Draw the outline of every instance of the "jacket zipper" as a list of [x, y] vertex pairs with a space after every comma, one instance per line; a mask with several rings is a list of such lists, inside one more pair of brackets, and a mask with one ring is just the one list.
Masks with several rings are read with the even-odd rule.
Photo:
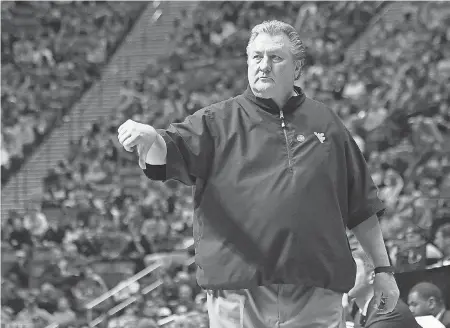
[[280, 114], [281, 126], [282, 127], [285, 139], [286, 146], [288, 158], [288, 165], [290, 170], [292, 171], [291, 154], [288, 139], [286, 128], [287, 129], [285, 122], [283, 110], [280, 110]]

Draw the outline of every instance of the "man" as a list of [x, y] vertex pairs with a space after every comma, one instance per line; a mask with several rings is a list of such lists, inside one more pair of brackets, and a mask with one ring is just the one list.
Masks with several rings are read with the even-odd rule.
[[440, 289], [434, 284], [427, 282], [421, 282], [412, 287], [408, 296], [408, 304], [411, 311], [416, 317], [432, 316], [441, 322], [446, 328], [450, 328], [450, 310], [446, 309], [443, 295]]
[[41, 211], [40, 207], [36, 205], [31, 205], [24, 217], [24, 221], [23, 222], [24, 226], [31, 234], [34, 237], [38, 240], [43, 236], [48, 229], [49, 225], [45, 214]]
[[367, 328], [420, 328], [413, 315], [403, 301], [399, 299], [393, 311], [387, 314], [379, 314], [374, 305], [374, 293], [373, 284], [375, 275], [373, 264], [361, 248], [353, 252], [353, 256], [355, 260], [357, 268], [355, 284], [348, 294], [349, 298], [354, 299], [360, 310], [356, 315], [354, 321], [354, 327], [358, 328], [362, 327]]
[[6, 274], [6, 277], [14, 277], [15, 281], [20, 288], [28, 288], [29, 286], [30, 275], [29, 258], [28, 260], [27, 255], [24, 251], [20, 250], [16, 252], [17, 261], [13, 264]]
[[67, 298], [65, 297], [61, 297], [58, 301], [58, 306], [57, 310], [53, 313], [53, 317], [54, 323], [64, 327], [75, 323], [76, 321], [76, 315], [74, 311], [70, 308], [70, 304]]
[[8, 240], [10, 244], [14, 249], [19, 250], [23, 249], [28, 250], [33, 246], [33, 242], [31, 234], [23, 225], [23, 220], [21, 217], [17, 217], [12, 220], [13, 229], [9, 236], [9, 240]]
[[66, 226], [60, 225], [58, 221], [54, 220], [53, 222], [53, 220], [49, 222], [49, 227], [45, 233], [42, 238], [43, 244], [46, 245], [50, 246], [53, 244], [61, 245], [62, 244], [66, 234], [67, 228]]
[[450, 265], [450, 223], [445, 223], [438, 228], [435, 235], [435, 243], [437, 247], [441, 250], [443, 255], [441, 260], [435, 265], [435, 267], [444, 266]]
[[294, 82], [299, 79], [305, 56], [303, 44], [293, 26], [277, 21], [268, 21], [254, 27], [247, 48], [249, 86], [244, 94], [204, 108], [187, 117], [183, 123], [173, 124], [166, 130], [156, 130], [150, 126], [129, 120], [118, 128], [118, 140], [128, 152], [137, 149], [140, 166], [150, 179], [165, 181], [173, 179], [194, 187], [194, 234], [198, 284], [208, 292], [208, 309], [211, 327], [344, 327], [341, 298], [353, 286], [356, 270], [345, 232], [346, 226], [352, 230], [377, 267], [374, 280], [375, 304], [379, 305], [382, 297], [386, 301], [382, 313], [391, 312], [397, 301], [399, 293], [388, 259], [376, 215], [385, 208], [377, 197], [377, 190], [372, 181], [362, 154], [338, 117], [322, 104], [308, 98]]
[[53, 322], [53, 316], [45, 310], [38, 307], [36, 302], [36, 298], [38, 291], [32, 290], [26, 298], [25, 296], [25, 308], [17, 315], [16, 320], [17, 323], [30, 326], [45, 327]]

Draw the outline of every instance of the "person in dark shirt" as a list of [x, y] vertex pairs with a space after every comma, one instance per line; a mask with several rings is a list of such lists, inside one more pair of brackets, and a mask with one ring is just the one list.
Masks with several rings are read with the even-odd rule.
[[27, 259], [26, 253], [23, 251], [17, 251], [16, 254], [17, 261], [13, 264], [6, 274], [5, 276], [17, 281], [16, 282], [20, 288], [28, 288], [29, 284], [30, 274], [29, 275], [30, 270]]
[[305, 47], [294, 27], [281, 21], [265, 21], [252, 29], [247, 49], [248, 85], [243, 94], [206, 107], [189, 116], [181, 123], [173, 123], [165, 131], [129, 119], [118, 128], [118, 139], [126, 151], [138, 153], [140, 166], [148, 178], [159, 181], [176, 180], [193, 187], [194, 203], [193, 229], [198, 283], [208, 294], [208, 311], [212, 327], [299, 327], [299, 321], [303, 327], [329, 328], [342, 326], [342, 295], [352, 288], [356, 271], [345, 231], [346, 227], [351, 230], [376, 265], [374, 292], [377, 305], [385, 297], [384, 313], [392, 312], [398, 299], [399, 292], [385, 247], [378, 218], [386, 208], [377, 195], [377, 191], [362, 153], [346, 127], [333, 110], [307, 96], [295, 82], [300, 79], [305, 58]]
[[442, 291], [434, 284], [427, 282], [421, 282], [412, 287], [408, 296], [408, 304], [411, 311], [415, 316], [432, 316], [439, 320], [446, 328], [450, 328], [450, 310], [446, 309], [445, 303]]
[[23, 299], [19, 294], [19, 286], [15, 285], [13, 281], [6, 279], [2, 279], [1, 286], [1, 303], [2, 307], [8, 307], [13, 310], [15, 316], [25, 307], [25, 303]]
[[32, 247], [33, 245], [31, 234], [23, 225], [23, 219], [19, 217], [13, 219], [12, 223], [13, 225], [13, 229], [9, 237], [9, 242], [12, 247], [17, 250], [24, 248], [24, 246], [27, 246]]
[[146, 267], [144, 260], [145, 256], [153, 253], [153, 249], [151, 244], [144, 235], [140, 235], [137, 233], [133, 233], [130, 239], [125, 247], [121, 252], [121, 256], [129, 257], [134, 260], [136, 265], [135, 269], [135, 273], [138, 273]]
[[48, 242], [55, 243], [59, 245], [61, 245], [65, 237], [67, 228], [59, 225], [58, 226], [57, 222], [51, 221], [50, 226], [43, 236], [42, 239], [43, 242]]
[[409, 310], [407, 305], [400, 299], [398, 301], [393, 311], [387, 314], [380, 314], [376, 306], [375, 302], [373, 285], [375, 276], [373, 264], [361, 248], [352, 252], [357, 268], [357, 272], [354, 286], [348, 293], [349, 298], [354, 299], [360, 310], [355, 314], [354, 325], [355, 328], [420, 328], [420, 326], [416, 321], [413, 314]]

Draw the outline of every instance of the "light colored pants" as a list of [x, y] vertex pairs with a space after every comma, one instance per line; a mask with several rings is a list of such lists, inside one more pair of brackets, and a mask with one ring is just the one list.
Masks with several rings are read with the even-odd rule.
[[343, 294], [322, 288], [290, 285], [273, 284], [269, 286], [254, 287], [250, 289], [234, 290], [207, 291], [207, 306], [211, 328], [346, 328], [343, 316], [342, 298]]

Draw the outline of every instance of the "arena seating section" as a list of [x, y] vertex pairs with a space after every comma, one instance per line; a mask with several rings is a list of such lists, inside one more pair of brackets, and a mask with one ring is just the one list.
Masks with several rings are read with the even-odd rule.
[[92, 1], [48, 2], [20, 1], [18, 2], [3, 2], [1, 6], [2, 14], [1, 28], [2, 62], [1, 98], [2, 106], [2, 132], [1, 149], [2, 183], [7, 181], [9, 176], [20, 168], [20, 164], [43, 139], [54, 126], [62, 123], [64, 115], [74, 102], [78, 100], [83, 92], [98, 78], [102, 68], [119, 43], [129, 30], [145, 4], [140, 2], [98, 2]]
[[[387, 208], [381, 222], [389, 250], [396, 255], [399, 270], [423, 268], [433, 260], [427, 259], [412, 264], [402, 258], [403, 253], [413, 250], [421, 254], [434, 242], [434, 234], [438, 226], [449, 221], [450, 171], [449, 156], [450, 120], [448, 80], [449, 36], [443, 24], [427, 19], [428, 7], [419, 5], [416, 13], [406, 13], [402, 22], [376, 21], [377, 36], [370, 39], [369, 50], [361, 61], [346, 60], [343, 55], [346, 48], [381, 7], [379, 2], [308, 3], [202, 2], [191, 16], [175, 21], [171, 37], [179, 45], [171, 55], [157, 59], [133, 81], [123, 81], [122, 102], [112, 116], [93, 124], [89, 133], [71, 145], [66, 157], [47, 175], [42, 204], [31, 206], [24, 220], [16, 213], [11, 212], [9, 222], [2, 222], [2, 247], [12, 247], [20, 258], [42, 248], [50, 248], [37, 272], [31, 273], [29, 286], [18, 269], [1, 270], [6, 282], [2, 284], [2, 321], [11, 322], [24, 305], [24, 300], [35, 298], [40, 307], [57, 314], [62, 327], [86, 327], [83, 305], [124, 279], [143, 269], [152, 255], [181, 249], [189, 242], [192, 231], [192, 198], [189, 190], [175, 182], [162, 185], [140, 177], [126, 188], [126, 173], [136, 171], [136, 156], [122, 150], [116, 141], [117, 127], [128, 118], [164, 127], [207, 105], [241, 93], [246, 88], [245, 48], [251, 26], [266, 19], [277, 18], [295, 25], [300, 6], [309, 6], [312, 13], [304, 22], [302, 31], [308, 39], [308, 60], [303, 76], [306, 94], [326, 103], [339, 114], [363, 151]], [[2, 167], [13, 164], [12, 158], [22, 158], [27, 145], [32, 145], [53, 123], [97, 76], [103, 64], [136, 14], [136, 6], [117, 2], [75, 2], [64, 4], [39, 2], [2, 8], [2, 16], [11, 27], [17, 18], [39, 9], [42, 20], [34, 19], [25, 34], [19, 29], [2, 29]], [[174, 314], [189, 314], [183, 327], [207, 327], [204, 292], [196, 285], [193, 266], [178, 264], [157, 273], [165, 284], [108, 320], [108, 327], [143, 326], [152, 327], [159, 320]], [[138, 284], [125, 293], [103, 306], [109, 307], [139, 291]], [[144, 287], [156, 279], [153, 274], [138, 283]], [[63, 294], [69, 302], [69, 309], [56, 302]], [[111, 264], [102, 267], [95, 264], [98, 258], [110, 260]], [[60, 228], [54, 233], [46, 232], [48, 226]], [[45, 327], [48, 322], [42, 318], [39, 327]], [[106, 40], [104, 44], [96, 41], [96, 37]], [[398, 243], [405, 237], [410, 243]]]

